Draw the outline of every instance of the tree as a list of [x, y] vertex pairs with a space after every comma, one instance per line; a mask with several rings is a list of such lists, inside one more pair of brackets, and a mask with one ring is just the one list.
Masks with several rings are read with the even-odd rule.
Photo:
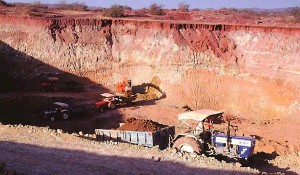
[[124, 7], [123, 5], [123, 10], [126, 10], [131, 11], [133, 9], [129, 6], [125, 5]]
[[9, 4], [5, 1], [4, 0], [0, 0], [0, 6], [8, 6]]
[[156, 15], [163, 15], [164, 13], [163, 7], [165, 7], [163, 5], [159, 5], [155, 3], [154, 3], [150, 5], [149, 10], [151, 14]]
[[84, 11], [88, 10], [88, 8], [86, 4], [84, 3], [86, 2], [81, 2], [77, 1], [71, 4], [71, 9], [77, 11]]
[[41, 5], [41, 2], [39, 1], [36, 1], [32, 2], [33, 7], [34, 6], [38, 6]]
[[189, 9], [189, 5], [184, 2], [180, 2], [178, 5], [178, 9], [182, 11], [188, 11]]
[[58, 2], [57, 8], [61, 10], [71, 10], [80, 11], [84, 11], [88, 10], [88, 9], [87, 5], [83, 2], [76, 1], [76, 2], [69, 4], [64, 0], [62, 0]]
[[35, 8], [44, 9], [48, 9], [48, 6], [43, 4], [39, 1], [35, 1], [31, 3], [30, 6], [30, 7]]
[[300, 22], [300, 7], [298, 6], [294, 7], [293, 7], [289, 9], [289, 11], [290, 15], [294, 17], [295, 22]]
[[115, 4], [113, 5], [109, 8], [104, 10], [104, 14], [105, 16], [114, 17], [124, 17], [124, 11], [123, 6]]

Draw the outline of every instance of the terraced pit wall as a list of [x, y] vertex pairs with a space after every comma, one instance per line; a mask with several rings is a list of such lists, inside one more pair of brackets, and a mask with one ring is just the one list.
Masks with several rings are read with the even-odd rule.
[[[263, 119], [281, 118], [300, 115], [300, 28], [290, 28], [212, 24], [189, 24], [155, 21], [151, 22], [134, 20], [110, 19], [48, 19], [0, 16], [0, 41], [21, 52], [52, 66], [79, 76], [86, 77], [109, 88], [113, 88], [114, 84], [125, 78], [131, 78], [134, 85], [150, 82], [154, 78], [161, 80], [160, 89], [166, 93], [166, 99], [171, 105], [180, 106], [188, 105], [193, 109], [208, 108], [225, 111], [234, 114]], [[10, 75], [15, 76], [21, 74], [23, 70], [11, 70]], [[37, 66], [32, 69], [39, 69]]]

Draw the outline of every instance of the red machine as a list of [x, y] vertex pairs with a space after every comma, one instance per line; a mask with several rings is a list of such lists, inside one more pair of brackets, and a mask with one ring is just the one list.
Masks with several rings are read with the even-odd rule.
[[104, 112], [105, 109], [113, 109], [117, 106], [116, 105], [128, 104], [127, 105], [132, 103], [136, 98], [137, 96], [132, 94], [132, 91], [131, 80], [125, 80], [122, 82], [117, 84], [116, 87], [116, 92], [112, 93], [114, 94], [109, 93], [105, 93], [101, 94], [102, 98], [103, 99], [95, 104], [95, 108], [101, 112]]
[[115, 93], [120, 95], [128, 97], [132, 95], [132, 89], [131, 80], [123, 80], [123, 82], [119, 83], [117, 83], [116, 87], [116, 91]]

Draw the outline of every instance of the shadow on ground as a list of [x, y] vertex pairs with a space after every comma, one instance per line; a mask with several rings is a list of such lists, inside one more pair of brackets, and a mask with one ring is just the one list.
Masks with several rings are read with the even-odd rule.
[[[87, 152], [63, 149], [49, 148], [32, 145], [10, 142], [0, 142], [1, 151], [1, 159], [5, 161], [8, 167], [16, 170], [18, 174], [44, 175], [57, 174], [83, 174], [87, 175], [92, 174], [251, 174], [246, 172], [242, 173], [237, 171], [231, 170], [200, 168], [193, 168], [181, 163], [178, 163], [166, 161], [156, 161], [152, 159], [132, 158], [119, 156], [99, 155]], [[102, 150], [106, 148], [98, 148]]]
[[[86, 97], [77, 97], [79, 93], [67, 94], [70, 92], [39, 92], [39, 76], [47, 74], [54, 75], [60, 75], [60, 80], [65, 81], [73, 81], [83, 85], [93, 85], [93, 89], [97, 88], [107, 92], [109, 90], [85, 77], [81, 77], [61, 70], [45, 63], [13, 48], [0, 40], [0, 115], [0, 121], [4, 124], [19, 124], [41, 126], [48, 126], [53, 129], [62, 129], [68, 132], [73, 132], [84, 131], [87, 133], [102, 126], [106, 123], [107, 118], [104, 117], [99, 119], [92, 118], [93, 112], [91, 104], [78, 106], [75, 108], [84, 108], [79, 112], [75, 113], [71, 121], [59, 121], [56, 123], [52, 123], [41, 119], [44, 111], [55, 102], [57, 101], [66, 103], [72, 106], [90, 99], [83, 99]], [[116, 112], [115, 112], [116, 117], [122, 116]]]

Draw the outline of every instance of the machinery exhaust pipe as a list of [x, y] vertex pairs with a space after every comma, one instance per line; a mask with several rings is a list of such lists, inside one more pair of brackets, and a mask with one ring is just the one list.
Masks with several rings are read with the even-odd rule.
[[228, 122], [227, 135], [226, 144], [228, 145], [226, 145], [229, 152], [230, 148], [230, 119]]

